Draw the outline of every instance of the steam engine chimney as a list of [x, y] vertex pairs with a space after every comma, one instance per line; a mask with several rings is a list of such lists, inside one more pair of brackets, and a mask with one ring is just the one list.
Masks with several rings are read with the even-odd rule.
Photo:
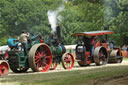
[[[109, 30], [109, 25], [106, 25], [104, 28], [104, 30]], [[108, 43], [108, 35], [105, 35], [106, 40]]]
[[56, 28], [56, 32], [58, 40], [61, 41], [61, 32], [60, 34], [61, 30], [61, 29], [59, 25], [57, 24]]

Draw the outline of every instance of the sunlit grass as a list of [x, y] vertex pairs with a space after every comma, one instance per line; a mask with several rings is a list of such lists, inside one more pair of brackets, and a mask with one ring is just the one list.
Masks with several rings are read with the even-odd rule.
[[128, 58], [124, 57], [123, 60], [124, 61], [128, 61]]

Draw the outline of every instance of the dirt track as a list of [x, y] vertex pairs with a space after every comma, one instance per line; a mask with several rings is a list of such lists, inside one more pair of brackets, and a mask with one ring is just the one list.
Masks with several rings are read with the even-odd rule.
[[106, 67], [115, 66], [119, 66], [123, 65], [121, 66], [128, 65], [128, 61], [123, 61], [122, 63], [118, 63], [110, 64], [99, 66], [95, 66], [95, 64], [91, 64], [90, 66], [85, 67], [81, 67], [77, 64], [75, 64], [74, 68], [73, 68], [69, 70], [65, 70], [61, 65], [61, 64], [55, 69], [57, 70], [50, 70], [47, 72], [33, 72], [30, 68], [27, 73], [17, 73], [9, 72], [8, 76], [9, 75], [23, 75], [36, 74], [49, 73], [57, 72], [68, 71], [77, 70], [81, 70], [92, 69]]

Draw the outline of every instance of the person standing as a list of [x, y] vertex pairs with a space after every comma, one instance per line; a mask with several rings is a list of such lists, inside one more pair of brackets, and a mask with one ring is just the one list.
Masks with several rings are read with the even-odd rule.
[[19, 38], [19, 42], [21, 43], [24, 50], [24, 55], [27, 55], [27, 45], [29, 34], [24, 31], [23, 30]]

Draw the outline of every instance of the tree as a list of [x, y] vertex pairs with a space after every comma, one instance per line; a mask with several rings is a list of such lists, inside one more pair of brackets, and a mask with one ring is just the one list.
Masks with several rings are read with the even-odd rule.
[[[128, 38], [127, 34], [128, 30], [127, 29], [128, 12], [127, 6], [128, 8], [128, 1], [126, 0], [78, 0], [70, 0], [64, 3], [65, 8], [66, 9], [57, 14], [61, 16], [61, 20], [59, 23], [62, 29], [62, 39], [65, 44], [75, 44], [77, 43], [77, 39], [70, 37], [74, 33], [87, 31], [104, 30], [104, 26], [109, 25], [109, 29], [114, 31], [115, 33], [111, 38], [110, 36], [110, 40], [114, 40], [118, 41], [120, 39], [118, 43], [118, 45], [128, 44], [126, 40]], [[7, 36], [10, 35], [14, 37], [19, 36], [22, 30], [25, 30], [33, 33], [42, 35], [44, 38], [49, 35], [50, 31], [51, 33], [51, 28], [50, 24], [48, 20], [48, 16], [47, 14], [48, 10], [56, 10], [64, 0], [1, 0], [0, 3], [0, 45], [5, 44], [6, 44]]]

